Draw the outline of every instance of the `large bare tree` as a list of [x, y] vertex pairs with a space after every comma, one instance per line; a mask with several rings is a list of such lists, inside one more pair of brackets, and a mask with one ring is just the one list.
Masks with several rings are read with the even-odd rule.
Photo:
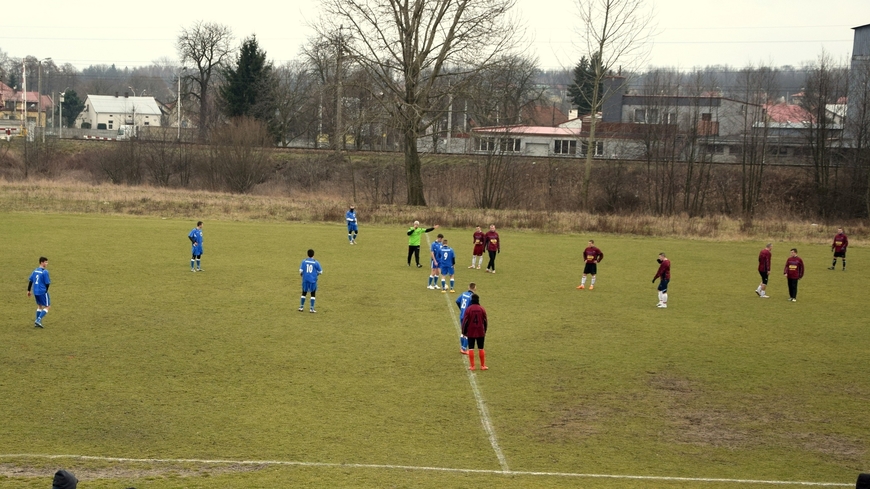
[[435, 120], [431, 115], [433, 101], [443, 100], [443, 91], [453, 89], [457, 86], [444, 80], [485, 65], [497, 54], [503, 54], [513, 43], [517, 24], [507, 17], [516, 0], [322, 0], [322, 15], [318, 31], [323, 37], [333, 37], [338, 31], [343, 50], [377, 79], [383, 90], [378, 96], [381, 103], [402, 130], [408, 190], [407, 201], [408, 205], [426, 205], [421, 174], [421, 165], [417, 145], [418, 139]]
[[[582, 41], [581, 47], [590, 60], [593, 77], [593, 88], [589, 105], [591, 109], [590, 125], [587, 148], [596, 148], [595, 134], [597, 122], [595, 114], [601, 109], [603, 102], [611, 95], [602, 89], [602, 80], [616, 69], [629, 68], [643, 60], [649, 49], [649, 38], [652, 32], [652, 13], [646, 7], [649, 2], [645, 0], [578, 0], [580, 23], [578, 27], [578, 33]], [[589, 189], [594, 151], [587, 151], [582, 191], [582, 201], [585, 209], [589, 208]], [[616, 87], [619, 91], [624, 87]]]
[[210, 92], [213, 88], [213, 77], [218, 75], [223, 64], [231, 58], [231, 46], [233, 39], [231, 28], [225, 25], [209, 22], [198, 21], [193, 26], [183, 29], [177, 40], [177, 48], [183, 65], [188, 62], [195, 64], [192, 68], [186, 70], [184, 76], [193, 86], [189, 95], [197, 100], [199, 104], [198, 122], [200, 138], [204, 140], [211, 122], [211, 114], [212, 102], [210, 98]]

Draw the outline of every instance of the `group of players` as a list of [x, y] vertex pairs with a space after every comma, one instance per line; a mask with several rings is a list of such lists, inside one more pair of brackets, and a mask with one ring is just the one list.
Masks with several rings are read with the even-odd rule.
[[[791, 248], [784, 269], [784, 275], [787, 280], [789, 294], [788, 301], [793, 302], [797, 301], [798, 286], [799, 280], [803, 278], [804, 272], [804, 261], [799, 257], [797, 248]], [[758, 259], [759, 263], [758, 270], [761, 277], [761, 282], [754, 292], [761, 298], [769, 298], [766, 292], [771, 266], [771, 256], [772, 243], [768, 243], [760, 252]], [[833, 253], [833, 261], [829, 270], [836, 270], [837, 258], [842, 260], [842, 270], [846, 271], [846, 253], [849, 242], [843, 228], [839, 228], [830, 248]]]
[[[439, 234], [430, 246], [430, 272], [427, 289], [455, 293], [455, 271], [456, 255], [443, 234]], [[39, 265], [30, 275], [27, 290], [28, 297], [34, 295], [37, 305], [34, 327], [43, 328], [42, 321], [51, 306], [48, 290], [51, 282], [48, 270], [48, 257], [39, 257]], [[500, 251], [501, 240], [494, 225], [490, 225], [489, 231], [484, 234], [478, 225], [473, 235], [473, 251], [470, 269], [480, 269], [483, 261], [483, 252], [487, 251], [490, 258], [485, 272], [496, 274], [495, 261]], [[299, 272], [302, 279], [302, 294], [298, 311], [303, 313], [307, 294], [310, 295], [309, 313], [316, 313], [315, 306], [318, 276], [323, 273], [322, 265], [314, 258], [314, 249], [309, 249], [306, 258], [301, 262]], [[579, 289], [586, 289], [587, 276], [591, 277], [588, 289], [593, 290], [596, 284], [597, 266], [603, 259], [603, 253], [591, 239], [583, 252], [584, 268]], [[799, 281], [804, 275], [804, 265], [795, 248], [791, 248], [784, 270], [784, 275], [788, 280], [789, 301], [796, 302]], [[670, 273], [670, 260], [661, 252], [658, 258], [659, 267], [652, 281], [659, 279], [657, 308], [667, 308]], [[203, 251], [203, 222], [199, 221], [188, 235], [191, 245], [190, 272], [202, 272], [201, 262]], [[407, 262], [409, 267], [414, 256], [418, 269], [422, 267], [419, 260], [420, 243], [422, 234], [438, 229], [439, 225], [428, 228], [421, 228], [419, 221], [415, 221], [408, 230], [409, 242]], [[754, 292], [761, 298], [769, 298], [766, 292], [771, 266], [771, 255], [772, 243], [768, 243], [760, 253], [758, 270], [762, 280]], [[830, 270], [836, 270], [837, 258], [841, 258], [842, 270], [846, 271], [846, 253], [849, 241], [841, 226], [834, 238], [831, 248], [834, 256]], [[475, 284], [471, 283], [468, 291], [459, 296], [456, 302], [460, 309], [460, 321], [464, 320], [466, 309], [473, 304], [480, 307]], [[355, 245], [359, 230], [355, 207], [351, 205], [345, 216], [348, 232], [348, 244]], [[463, 321], [463, 337], [461, 341], [461, 352], [468, 353], [468, 345]], [[481, 365], [485, 365], [483, 358], [482, 335], [479, 346], [481, 353]], [[485, 334], [486, 315], [484, 310], [482, 316], [483, 330]]]

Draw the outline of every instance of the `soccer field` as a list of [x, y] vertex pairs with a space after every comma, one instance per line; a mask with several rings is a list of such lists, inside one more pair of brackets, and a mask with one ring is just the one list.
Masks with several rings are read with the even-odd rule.
[[[503, 241], [495, 275], [469, 269], [472, 230], [440, 229], [457, 252], [457, 295], [426, 290], [428, 270], [406, 267], [406, 228], [366, 226], [364, 214], [357, 246], [348, 246], [344, 225], [205, 221], [203, 273], [189, 272], [190, 244], [186, 236], [197, 220], [14, 213], [0, 215], [2, 309], [0, 399], [0, 487], [43, 488], [58, 467], [73, 471], [87, 488], [412, 487], [701, 487], [719, 488], [822, 485], [853, 486], [858, 473], [870, 469], [866, 426], [870, 426], [868, 360], [867, 249], [851, 248], [848, 272], [831, 271], [829, 246], [797, 245], [807, 269], [796, 304], [788, 302], [782, 267], [793, 243], [774, 241], [770, 300], [758, 299], [757, 253], [765, 244], [666, 240], [616, 236], [552, 235], [498, 229]], [[455, 297], [475, 280], [490, 322], [486, 346], [489, 371], [470, 373], [458, 347]], [[33, 327], [35, 304], [26, 295], [27, 278], [42, 254], [49, 258], [52, 306], [41, 330]], [[298, 266], [310, 247], [323, 266], [315, 314], [298, 313], [300, 285]], [[582, 268], [578, 258], [590, 237], [605, 252], [594, 291], [576, 289]], [[669, 309], [656, 309], [655, 258], [663, 250], [672, 261]]]

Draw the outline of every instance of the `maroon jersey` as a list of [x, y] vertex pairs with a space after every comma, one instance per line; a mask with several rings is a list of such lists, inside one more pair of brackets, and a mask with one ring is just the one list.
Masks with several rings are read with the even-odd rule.
[[661, 263], [659, 268], [653, 280], [660, 278], [664, 280], [670, 280], [670, 263], [669, 259], [664, 259]]
[[771, 269], [771, 252], [767, 248], [761, 249], [758, 259], [759, 263], [758, 270], [760, 272], [769, 273]]
[[486, 235], [482, 232], [478, 232], [476, 231], [473, 235], [473, 240], [474, 244], [473, 255], [482, 255], [484, 250], [484, 243]]
[[584, 251], [584, 259], [586, 263], [599, 263], [603, 258], [603, 254], [600, 249], [594, 246], [588, 246]]
[[801, 279], [803, 275], [804, 271], [804, 266], [803, 262], [801, 258], [796, 256], [788, 258], [785, 266], [784, 273], [788, 279]]
[[487, 251], [496, 251], [500, 250], [500, 245], [499, 236], [496, 231], [488, 231], [485, 235], [485, 243]]
[[838, 233], [834, 238], [832, 245], [832, 250], [836, 252], [845, 252], [848, 245], [848, 240], [847, 236], [843, 233]]
[[485, 337], [488, 324], [487, 321], [487, 315], [485, 309], [478, 304], [471, 304], [466, 309], [463, 316], [462, 325], [462, 334], [467, 337], [472, 338], [480, 338]]

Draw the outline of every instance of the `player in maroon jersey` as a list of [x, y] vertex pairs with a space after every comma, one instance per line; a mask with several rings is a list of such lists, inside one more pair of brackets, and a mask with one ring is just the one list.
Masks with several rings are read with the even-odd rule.
[[489, 256], [489, 261], [486, 270], [489, 273], [496, 273], [495, 264], [496, 255], [500, 252], [500, 242], [499, 235], [496, 231], [495, 225], [490, 225], [489, 230], [485, 235], [484, 244]]
[[657, 261], [660, 265], [652, 281], [654, 284], [657, 278], [661, 278], [658, 288], [657, 287], [659, 300], [657, 306], [659, 308], [667, 308], [668, 294], [668, 286], [670, 279], [670, 260], [666, 257], [665, 253], [660, 253]]
[[583, 258], [585, 263], [581, 283], [576, 289], [584, 289], [587, 277], [587, 275], [591, 275], [591, 282], [588, 290], [593, 290], [596, 281], [597, 269], [597, 265], [603, 258], [603, 252], [594, 245], [594, 240], [589, 240], [588, 246], [583, 253]]
[[480, 226], [477, 226], [473, 236], [473, 255], [471, 265], [467, 268], [474, 269], [475, 267], [475, 259], [477, 259], [476, 269], [480, 269], [483, 261], [484, 245], [485, 235], [482, 231]]
[[801, 258], [797, 256], [797, 248], [792, 248], [790, 251], [790, 256], [787, 260], [784, 270], [784, 276], [786, 276], [788, 282], [789, 296], [789, 301], [796, 302], [796, 298], [798, 290], [798, 281], [803, 277], [804, 271], [804, 264]]
[[845, 272], [846, 262], [846, 250], [848, 246], [848, 239], [844, 232], [843, 228], [838, 228], [838, 232], [834, 239], [832, 244], [833, 258], [833, 262], [829, 270], [834, 270], [836, 266], [837, 258], [842, 257], [842, 268]]
[[758, 260], [759, 262], [758, 271], [761, 277], [761, 282], [756, 291], [757, 295], [762, 298], [766, 298], [770, 297], [766, 293], [766, 288], [771, 268], [771, 255], [772, 243], [768, 243], [765, 247], [759, 254]]

